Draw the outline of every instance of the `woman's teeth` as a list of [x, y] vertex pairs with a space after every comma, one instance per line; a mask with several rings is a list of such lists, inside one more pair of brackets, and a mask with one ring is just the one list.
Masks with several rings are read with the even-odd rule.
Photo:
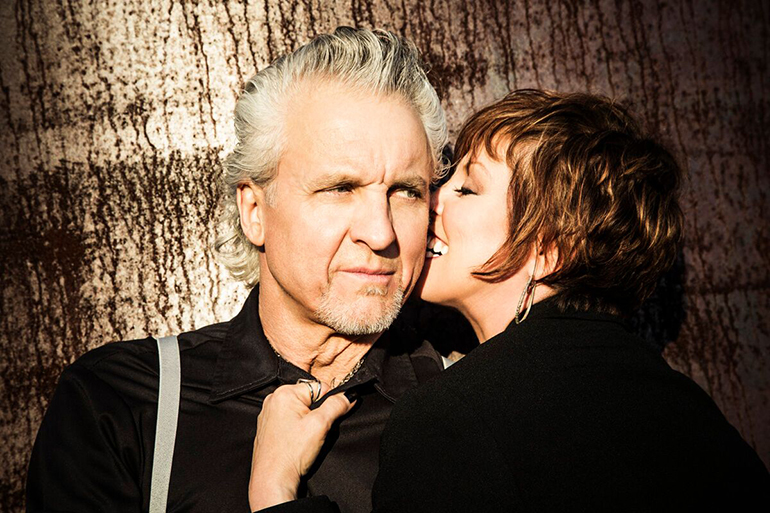
[[441, 241], [434, 237], [429, 240], [427, 247], [426, 254], [426, 258], [435, 258], [447, 254], [449, 247]]

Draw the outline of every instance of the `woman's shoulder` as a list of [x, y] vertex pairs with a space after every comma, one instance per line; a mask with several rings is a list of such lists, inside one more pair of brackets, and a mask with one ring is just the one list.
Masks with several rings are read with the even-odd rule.
[[[480, 346], [448, 367], [438, 375], [405, 394], [395, 405], [391, 418], [402, 419], [408, 424], [413, 424], [420, 419], [425, 419], [428, 426], [438, 425], [447, 421], [456, 422], [458, 418], [468, 415], [472, 419], [478, 414], [473, 405], [478, 403], [478, 394], [486, 393], [487, 386], [490, 382], [499, 380], [495, 377], [498, 373], [493, 367], [506, 367], [505, 362], [498, 358], [490, 356], [488, 348]], [[508, 360], [507, 354], [503, 359]], [[490, 353], [499, 352], [495, 350]]]
[[[381, 440], [380, 469], [374, 489], [373, 498], [378, 510], [477, 511], [509, 509], [516, 501], [516, 492], [507, 458], [508, 451], [501, 447], [495, 424], [499, 421], [500, 409], [481, 400], [482, 388], [474, 386], [476, 367], [469, 355], [446, 370], [437, 377], [405, 394], [395, 405]], [[494, 396], [495, 405], [501, 405]]]
[[505, 417], [500, 410], [526, 412], [534, 409], [541, 410], [543, 397], [548, 396], [555, 406], [582, 394], [594, 395], [598, 386], [603, 387], [603, 395], [633, 393], [639, 396], [654, 396], [656, 390], [665, 385], [666, 390], [679, 389], [685, 399], [692, 397], [691, 382], [671, 368], [659, 355], [654, 353], [632, 334], [616, 323], [587, 321], [568, 318], [534, 320], [508, 329], [476, 348], [463, 358], [401, 400], [397, 408], [416, 415], [432, 415], [436, 420], [455, 416], [458, 411], [466, 410], [478, 417], [490, 416]]

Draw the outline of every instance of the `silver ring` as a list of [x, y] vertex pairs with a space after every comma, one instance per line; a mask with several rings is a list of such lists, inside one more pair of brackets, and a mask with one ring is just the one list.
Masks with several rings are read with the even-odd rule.
[[[297, 381], [298, 384], [303, 383], [307, 385], [309, 389], [310, 393], [310, 397], [311, 403], [316, 402], [320, 397], [320, 391], [321, 387], [319, 382], [312, 380], [302, 378]], [[320, 385], [317, 393], [313, 385]]]

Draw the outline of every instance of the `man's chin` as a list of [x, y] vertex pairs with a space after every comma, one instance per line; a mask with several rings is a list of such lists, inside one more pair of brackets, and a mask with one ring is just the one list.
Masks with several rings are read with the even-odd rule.
[[319, 322], [329, 327], [339, 334], [353, 336], [371, 335], [383, 332], [389, 327], [398, 315], [404, 300], [404, 291], [400, 288], [391, 294], [385, 287], [370, 287], [360, 291], [353, 299], [344, 298], [330, 292], [325, 293], [316, 312], [316, 317]]

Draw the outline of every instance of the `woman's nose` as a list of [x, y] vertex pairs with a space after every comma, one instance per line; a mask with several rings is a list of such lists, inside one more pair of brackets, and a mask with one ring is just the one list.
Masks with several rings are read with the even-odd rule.
[[441, 200], [441, 196], [445, 190], [446, 184], [441, 187], [431, 192], [430, 203], [430, 209], [431, 217], [435, 216], [440, 215], [443, 209], [443, 204]]

